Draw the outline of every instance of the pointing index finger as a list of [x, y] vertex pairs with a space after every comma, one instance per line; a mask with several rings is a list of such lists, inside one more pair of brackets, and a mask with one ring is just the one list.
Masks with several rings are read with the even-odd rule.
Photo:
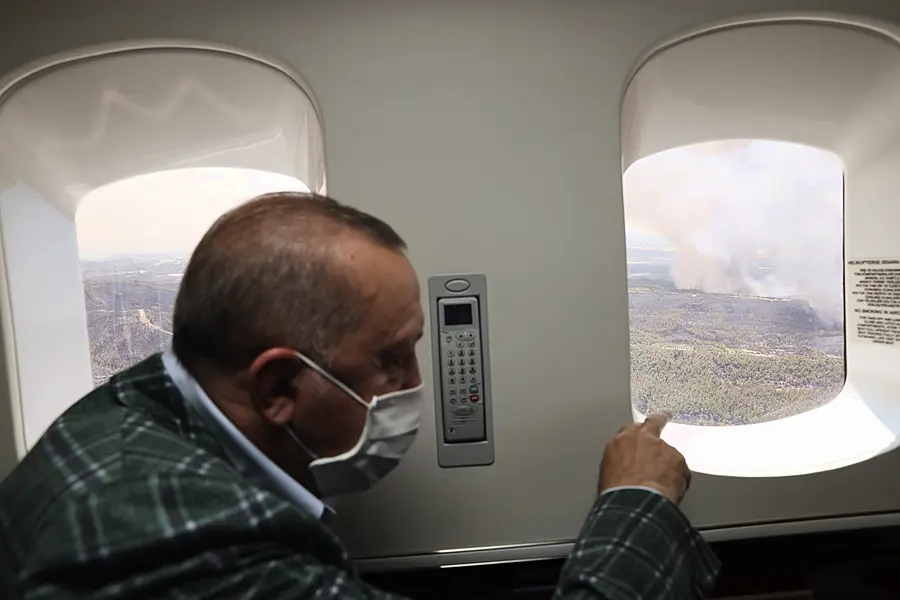
[[672, 412], [665, 410], [659, 410], [649, 415], [641, 425], [642, 429], [656, 436], [660, 436], [662, 431], [665, 426], [672, 418]]

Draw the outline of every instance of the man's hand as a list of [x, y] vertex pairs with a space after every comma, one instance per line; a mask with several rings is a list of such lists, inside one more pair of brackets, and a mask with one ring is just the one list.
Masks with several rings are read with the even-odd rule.
[[607, 445], [600, 466], [599, 492], [618, 486], [645, 486], [659, 491], [677, 505], [683, 497], [690, 483], [691, 473], [682, 454], [677, 450], [660, 439], [661, 431], [671, 418], [671, 414], [664, 412], [657, 412], [648, 416], [643, 423], [623, 427]]

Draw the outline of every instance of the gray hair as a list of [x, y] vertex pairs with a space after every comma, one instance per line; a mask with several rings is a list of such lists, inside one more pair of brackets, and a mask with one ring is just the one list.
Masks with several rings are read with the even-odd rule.
[[223, 370], [237, 370], [249, 366], [258, 354], [271, 347], [289, 347], [307, 354], [311, 359], [327, 363], [329, 352], [360, 325], [371, 301], [355, 286], [333, 251], [335, 240], [348, 233], [362, 234], [385, 248], [403, 252], [407, 245], [394, 229], [376, 217], [317, 194], [280, 192], [262, 195], [226, 213], [215, 222], [194, 250], [179, 288], [173, 316], [173, 351], [187, 367], [201, 360]]

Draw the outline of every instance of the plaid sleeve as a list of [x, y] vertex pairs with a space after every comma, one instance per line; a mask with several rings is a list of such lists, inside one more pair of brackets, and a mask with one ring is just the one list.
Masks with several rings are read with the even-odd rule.
[[[29, 549], [29, 561], [20, 579], [34, 597], [122, 600], [138, 597], [166, 597], [178, 600], [198, 600], [231, 597], [401, 600], [368, 585], [359, 578], [335, 535], [310, 515], [270, 493], [211, 473], [169, 472], [119, 478], [100, 487], [66, 496], [41, 520], [40, 533]], [[686, 600], [701, 596], [713, 583], [719, 563], [686, 518], [664, 497], [639, 490], [618, 490], [599, 498], [565, 567], [556, 597], [561, 599], [650, 600]]]
[[93, 492], [68, 498], [47, 522], [38, 547], [32, 550], [41, 557], [24, 576], [30, 593], [37, 597], [121, 600], [136, 598], [172, 598], [179, 600], [239, 598], [293, 599], [297, 598], [391, 600], [399, 598], [372, 588], [359, 578], [334, 534], [306, 512], [263, 490], [213, 476], [174, 472], [122, 479]]
[[719, 571], [720, 563], [699, 533], [690, 524], [685, 516], [664, 496], [641, 490], [621, 489], [604, 495], [598, 498], [562, 571], [560, 582], [555, 598], [559, 600], [595, 599], [612, 600], [690, 600], [702, 598], [711, 590]]

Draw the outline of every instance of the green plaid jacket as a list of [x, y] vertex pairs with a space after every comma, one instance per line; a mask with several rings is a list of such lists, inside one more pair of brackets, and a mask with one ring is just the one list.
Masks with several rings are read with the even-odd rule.
[[[188, 408], [156, 355], [117, 376], [82, 399], [57, 420], [15, 470], [0, 485], [0, 599], [117, 599], [150, 598], [203, 599], [395, 598], [362, 582], [337, 536], [312, 515], [241, 476], [202, 419]], [[701, 598], [710, 588], [718, 571], [718, 560], [679, 510], [658, 494], [637, 490], [620, 490], [599, 497], [562, 572], [557, 598], [624, 600]]]

